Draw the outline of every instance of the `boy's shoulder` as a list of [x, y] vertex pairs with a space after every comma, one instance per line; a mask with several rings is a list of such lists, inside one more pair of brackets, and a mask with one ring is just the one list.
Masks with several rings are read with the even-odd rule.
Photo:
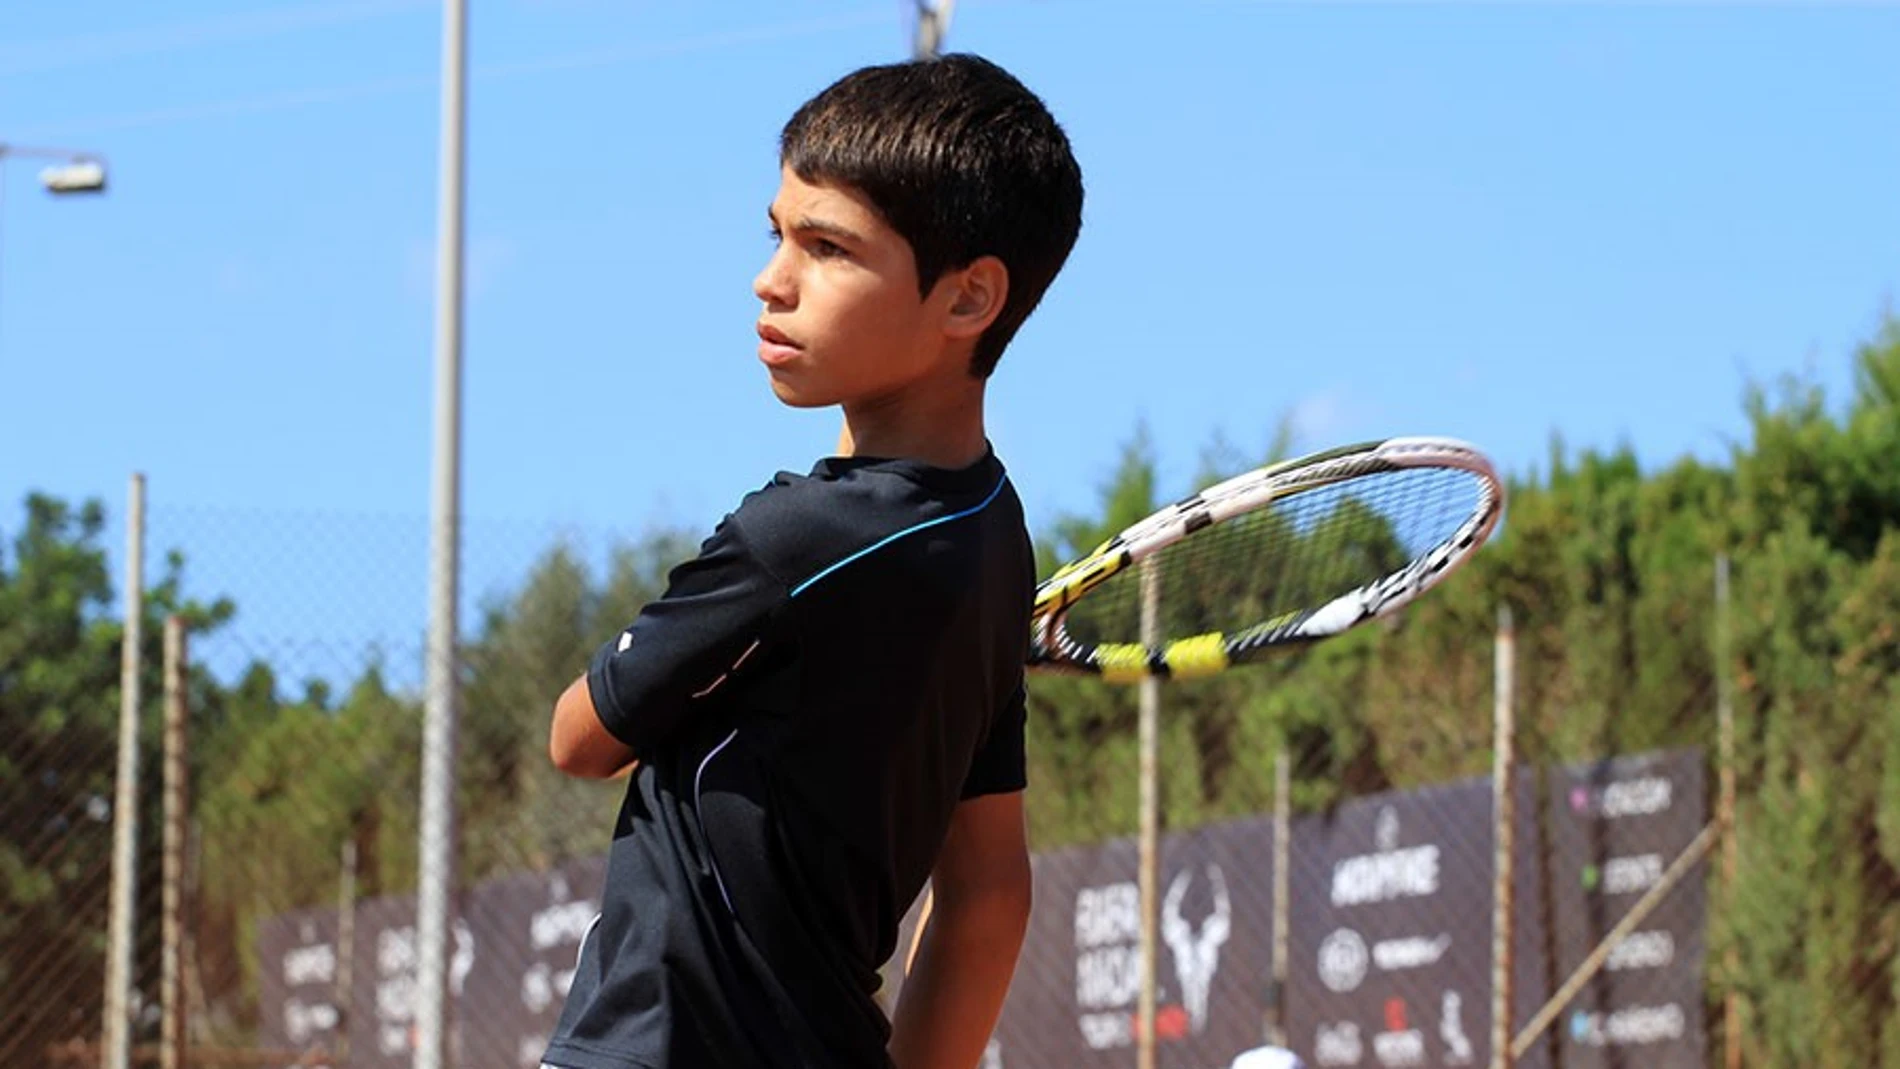
[[952, 471], [906, 460], [831, 457], [818, 461], [807, 475], [780, 470], [769, 482], [745, 496], [726, 522], [736, 526], [747, 547], [768, 567], [795, 588], [826, 569], [915, 531], [997, 508], [1019, 519], [1020, 509], [1002, 464], [992, 454], [976, 465]]

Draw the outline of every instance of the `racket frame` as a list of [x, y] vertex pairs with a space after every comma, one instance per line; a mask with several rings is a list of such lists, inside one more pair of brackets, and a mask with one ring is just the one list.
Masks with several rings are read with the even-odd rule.
[[[1037, 671], [1093, 674], [1112, 682], [1134, 682], [1150, 676], [1189, 678], [1213, 674], [1276, 649], [1318, 641], [1398, 610], [1461, 566], [1486, 542], [1501, 516], [1506, 493], [1489, 459], [1471, 444], [1454, 438], [1415, 436], [1357, 443], [1269, 465], [1227, 479], [1158, 510], [1062, 568], [1038, 586], [1032, 611], [1029, 667]], [[1197, 532], [1302, 493], [1369, 475], [1410, 469], [1462, 470], [1476, 476], [1479, 499], [1471, 513], [1451, 534], [1394, 572], [1314, 607], [1290, 612], [1234, 633], [1214, 632], [1168, 641], [1156, 648], [1139, 643], [1086, 644], [1069, 635], [1064, 624], [1070, 608], [1103, 582]]]

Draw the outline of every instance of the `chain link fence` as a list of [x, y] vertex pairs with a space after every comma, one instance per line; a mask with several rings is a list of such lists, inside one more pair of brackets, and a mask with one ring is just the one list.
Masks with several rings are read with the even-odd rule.
[[[122, 662], [120, 626], [107, 615], [114, 583], [98, 544], [107, 531], [107, 512], [97, 503], [77, 506], [34, 494], [0, 546], [0, 814], [0, 1023], [0, 1065], [98, 1061], [114, 868], [114, 820]], [[158, 826], [146, 822], [137, 829], [135, 916], [156, 916], [159, 904]], [[159, 932], [151, 927], [138, 929], [130, 956], [135, 975], [154, 975], [160, 954]], [[149, 629], [142, 642], [145, 693], [158, 694], [159, 634]], [[127, 1011], [137, 1029], [157, 1026], [157, 988], [144, 988]], [[148, 774], [139, 793], [143, 810], [157, 810], [157, 781]]]
[[[153, 543], [194, 546], [194, 583], [238, 591], [238, 616], [193, 638], [193, 656], [206, 682], [196, 719], [215, 728], [196, 749], [194, 929], [197, 1042], [223, 1050], [349, 1066], [408, 1066], [417, 1040], [417, 901], [423, 737], [425, 523], [405, 518], [252, 515], [155, 508]], [[467, 523], [455, 796], [458, 818], [449, 942], [450, 1054], [460, 1065], [536, 1065], [564, 995], [578, 940], [597, 907], [607, 838], [624, 784], [579, 781], [559, 774], [545, 758], [548, 711], [600, 641], [658, 592], [665, 570], [691, 547], [665, 531], [621, 539], [518, 525]], [[244, 616], [247, 599], [265, 604], [273, 615]]]
[[[1664, 747], [1596, 756], [1550, 753], [1547, 730], [1564, 715], [1537, 703], [1549, 676], [1494, 694], [1496, 648], [1537, 642], [1531, 629], [1475, 639], [1467, 651], [1430, 650], [1430, 664], [1466, 682], [1436, 694], [1356, 672], [1363, 733], [1351, 739], [1292, 717], [1313, 695], [1233, 695], [1234, 682], [1171, 685], [1161, 697], [1160, 833], [1154, 877], [1153, 1017], [1141, 1013], [1143, 968], [1138, 815], [1081, 806], [1045, 835], [1088, 842], [1038, 853], [1035, 919], [993, 1052], [999, 1065], [1226, 1067], [1242, 1052], [1265, 1045], [1295, 1050], [1311, 1066], [1703, 1066], [1716, 1064], [1709, 1038], [1721, 1011], [1707, 972], [1709, 898], [1714, 704]], [[1400, 670], [1390, 659], [1422, 620], [1341, 643], [1339, 656], [1375, 676]], [[1110, 798], [1134, 794], [1137, 756], [1080, 743], [1077, 752], [1099, 754]], [[1516, 751], [1504, 796], [1494, 770], [1501, 737]], [[1505, 707], [1525, 717], [1518, 730], [1500, 735], [1494, 714]], [[1076, 696], [1049, 694], [1050, 701], [1073, 708]], [[1043, 725], [1063, 718], [1045, 707]]]
[[[1512, 536], [1399, 619], [1255, 668], [1161, 690], [1155, 747], [1158, 834], [1151, 892], [1143, 897], [1137, 692], [1053, 677], [1033, 681], [1029, 732], [1036, 910], [988, 1065], [1216, 1067], [1263, 1043], [1289, 1047], [1313, 1066], [1537, 1067], [1900, 1066], [1894, 942], [1900, 938], [1900, 636], [1900, 539], [1846, 554], [1796, 530], [1738, 539], [1731, 583], [1717, 583], [1718, 551], [1636, 511], [1620, 517], [1601, 500], [1558, 507], [1521, 497]], [[421, 519], [210, 512], [155, 506], [148, 541], [165, 563], [150, 600], [133, 1010], [136, 1060], [158, 1059], [163, 918], [159, 641], [165, 614], [188, 621], [188, 818], [175, 873], [186, 1065], [407, 1067], [414, 1048], [425, 526]], [[694, 548], [689, 536], [655, 530], [618, 536], [474, 523], [466, 528], [455, 898], [451, 905], [449, 1054], [458, 1066], [536, 1066], [600, 896], [606, 839], [624, 784], [569, 780], [544, 757], [550, 701]], [[94, 513], [34, 504], [0, 571], [17, 616], [58, 566], [87, 594], [73, 613], [55, 603], [33, 630], [7, 629], [0, 759], [7, 909], [0, 917], [0, 1064], [97, 1064], [104, 981], [119, 641]], [[907, 917], [883, 997], [895, 1000], [923, 898]], [[1556, 540], [1582, 516], [1610, 533], [1592, 550]]]

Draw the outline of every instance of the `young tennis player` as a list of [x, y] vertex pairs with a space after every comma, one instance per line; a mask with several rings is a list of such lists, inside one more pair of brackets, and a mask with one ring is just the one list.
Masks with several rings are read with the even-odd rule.
[[[1031, 903], [1024, 829], [1024, 669], [1035, 568], [1019, 501], [985, 435], [985, 384], [1005, 348], [1062, 267], [1079, 232], [1083, 182], [1065, 135], [1036, 95], [999, 67], [971, 56], [857, 70], [800, 107], [781, 133], [781, 182], [769, 212], [776, 249], [757, 278], [759, 357], [779, 400], [798, 407], [839, 405], [845, 418], [839, 452], [801, 476], [783, 473], [744, 500], [556, 703], [549, 746], [554, 763], [575, 776], [632, 775], [613, 835], [601, 916], [586, 938], [546, 1064], [573, 1069], [744, 1067], [971, 1067], [979, 1060], [1011, 979]], [[901, 916], [929, 881], [933, 913], [892, 1019], [873, 1000]]]

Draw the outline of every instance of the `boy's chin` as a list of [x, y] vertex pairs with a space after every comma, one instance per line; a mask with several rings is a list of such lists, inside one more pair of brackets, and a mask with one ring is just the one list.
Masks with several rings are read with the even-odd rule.
[[778, 400], [789, 407], [804, 409], [827, 407], [837, 403], [836, 398], [801, 389], [774, 372], [770, 377], [772, 391]]

